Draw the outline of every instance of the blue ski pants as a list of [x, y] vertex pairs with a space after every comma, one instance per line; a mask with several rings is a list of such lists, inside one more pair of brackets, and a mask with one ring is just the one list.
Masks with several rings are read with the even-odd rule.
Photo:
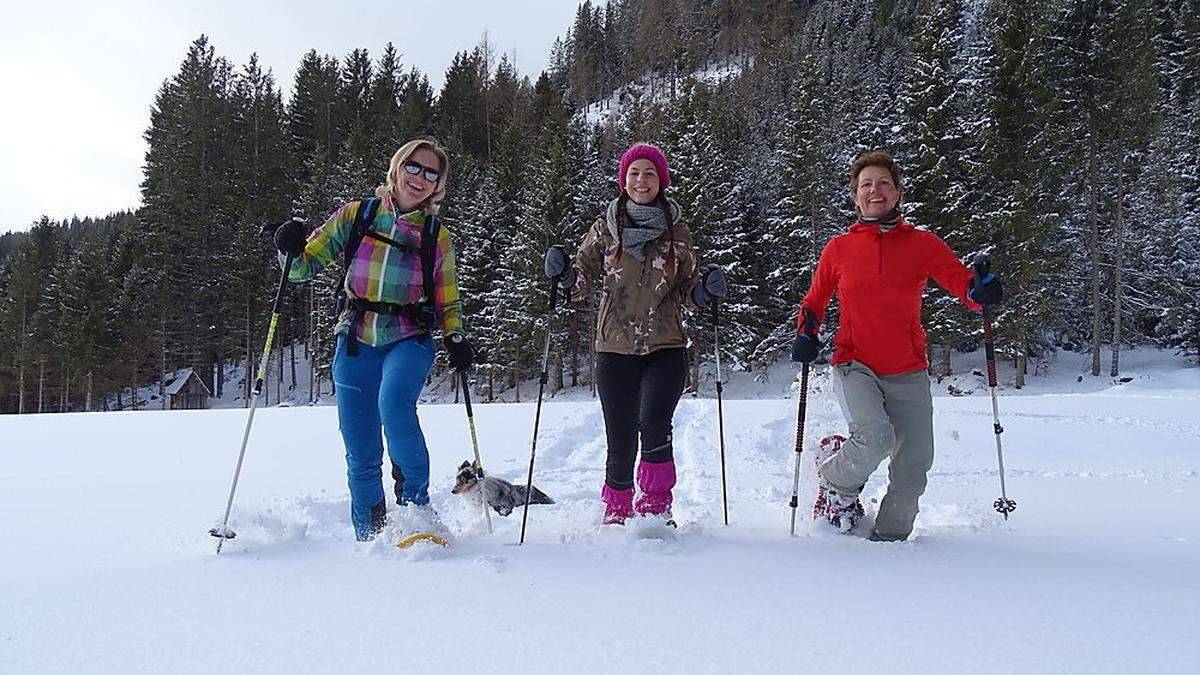
[[424, 335], [377, 347], [359, 343], [357, 356], [350, 357], [345, 352], [346, 334], [338, 335], [333, 367], [339, 423], [346, 451], [348, 481], [351, 498], [351, 517], [357, 534], [371, 529], [371, 510], [385, 501], [381, 470], [385, 435], [390, 460], [402, 475], [402, 494], [398, 497], [402, 503], [426, 504], [429, 500], [429, 454], [417, 413], [416, 404], [437, 353], [432, 338]]

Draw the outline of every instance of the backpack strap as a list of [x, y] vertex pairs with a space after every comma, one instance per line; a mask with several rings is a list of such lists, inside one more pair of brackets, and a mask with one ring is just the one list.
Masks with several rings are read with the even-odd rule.
[[[363, 238], [368, 232], [376, 214], [381, 201], [377, 196], [359, 201], [359, 205], [351, 232], [343, 248], [343, 270], [337, 293], [338, 300], [337, 304], [338, 314], [345, 303], [346, 295], [345, 285], [350, 266]], [[356, 356], [358, 341], [356, 335], [356, 325], [360, 318], [358, 310], [352, 309], [351, 324], [347, 335], [346, 350], [348, 356]]]
[[426, 318], [426, 325], [431, 333], [435, 322], [436, 316], [434, 297], [435, 291], [434, 271], [437, 242], [440, 232], [440, 225], [437, 217], [431, 214], [427, 219], [426, 227], [422, 234], [420, 251], [423, 281], [423, 297], [420, 308], [422, 313]]
[[369, 230], [369, 224], [373, 223], [376, 214], [381, 201], [377, 196], [366, 199], [360, 200], [359, 205], [351, 232], [343, 249], [343, 282], [340, 288], [344, 291], [344, 281], [350, 265], [363, 238]]

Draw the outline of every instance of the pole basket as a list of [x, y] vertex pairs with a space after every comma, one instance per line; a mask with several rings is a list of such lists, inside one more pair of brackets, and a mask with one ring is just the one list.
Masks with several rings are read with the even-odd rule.
[[237, 536], [233, 529], [227, 525], [220, 525], [209, 530], [209, 534], [214, 537], [222, 539], [232, 539]]
[[996, 511], [1002, 514], [1007, 518], [1009, 513], [1013, 512], [1016, 508], [1016, 501], [1002, 497], [995, 500], [993, 506]]

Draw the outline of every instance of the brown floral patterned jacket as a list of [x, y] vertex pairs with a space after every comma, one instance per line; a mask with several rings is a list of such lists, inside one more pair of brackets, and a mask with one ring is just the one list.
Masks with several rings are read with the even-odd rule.
[[[602, 295], [598, 315], [595, 351], [624, 354], [643, 355], [659, 349], [686, 346], [686, 339], [681, 320], [681, 311], [694, 308], [690, 293], [699, 280], [696, 270], [696, 258], [691, 233], [682, 220], [677, 220], [663, 235], [647, 243], [645, 261], [641, 262], [626, 251], [614, 262], [617, 243], [606, 226], [605, 216], [601, 214], [590, 228], [577, 252], [575, 265], [580, 275], [572, 291], [572, 299], [578, 301], [591, 297], [594, 281], [602, 276]], [[667, 255], [673, 245], [674, 255]]]

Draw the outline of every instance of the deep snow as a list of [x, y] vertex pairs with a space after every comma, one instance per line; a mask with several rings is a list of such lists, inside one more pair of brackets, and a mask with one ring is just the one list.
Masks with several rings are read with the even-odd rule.
[[[218, 557], [206, 530], [221, 519], [246, 410], [0, 416], [0, 574], [0, 673], [180, 672], [325, 672], [367, 669], [378, 672], [827, 672], [1193, 672], [1200, 655], [1194, 629], [1200, 614], [1200, 372], [1163, 353], [1139, 352], [1124, 356], [1131, 383], [1076, 378], [1082, 358], [1065, 354], [1021, 393], [1006, 389], [1000, 402], [1009, 490], [1019, 507], [1007, 523], [990, 508], [999, 491], [987, 391], [970, 372], [936, 386], [937, 457], [913, 540], [881, 545], [827, 530], [807, 518], [815, 486], [808, 454], [802, 466], [801, 537], [788, 537], [796, 399], [736, 399], [725, 401], [731, 527], [722, 526], [714, 399], [684, 399], [676, 416], [678, 541], [638, 540], [619, 528], [597, 529], [604, 450], [599, 405], [587, 399], [546, 403], [534, 482], [559, 502], [530, 510], [528, 543], [516, 548], [521, 514], [493, 519], [497, 533], [488, 537], [476, 507], [449, 492], [456, 466], [472, 454], [461, 405], [422, 405], [421, 416], [432, 451], [434, 501], [456, 538], [453, 548], [398, 551], [385, 543], [355, 544], [349, 524], [342, 454], [333, 407], [266, 408], [256, 418], [232, 521], [239, 534]], [[521, 482], [527, 466], [534, 405], [475, 405], [484, 463], [494, 475]], [[806, 440], [844, 429], [823, 369], [816, 370]], [[733, 382], [735, 396], [786, 390], [785, 365], [769, 383]], [[869, 515], [884, 492], [886, 470], [880, 470], [865, 491]], [[975, 393], [947, 397], [948, 383]]]

